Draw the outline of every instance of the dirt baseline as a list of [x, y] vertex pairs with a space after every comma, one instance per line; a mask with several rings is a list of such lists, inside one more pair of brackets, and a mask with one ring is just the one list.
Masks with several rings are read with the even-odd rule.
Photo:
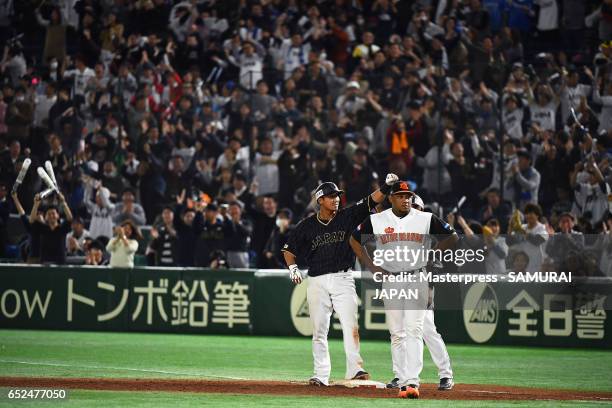
[[[174, 379], [81, 378], [21, 377], [0, 377], [0, 387], [57, 388], [120, 391], [154, 391], [233, 394], [250, 394], [339, 397], [382, 398], [397, 398], [397, 390], [391, 390], [361, 387], [357, 388], [348, 388], [343, 386], [313, 387], [304, 383], [272, 381], [233, 381]], [[548, 389], [471, 384], [458, 384], [450, 391], [437, 391], [437, 384], [421, 384], [421, 399], [458, 400], [557, 400], [612, 401], [612, 392], [591, 392], [571, 390]]]

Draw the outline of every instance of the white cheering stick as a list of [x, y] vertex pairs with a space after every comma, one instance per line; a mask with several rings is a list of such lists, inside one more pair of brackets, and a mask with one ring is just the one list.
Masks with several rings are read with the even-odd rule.
[[31, 164], [31, 159], [27, 158], [23, 161], [21, 169], [13, 186], [12, 191], [12, 192], [16, 192], [18, 188], [22, 183]]
[[53, 190], [57, 190], [57, 189], [50, 177], [48, 175], [42, 167], [38, 167], [37, 170], [38, 174], [48, 187], [49, 188]]
[[582, 130], [580, 131], [586, 132], [587, 130], [581, 123], [577, 117], [575, 109], [572, 106], [570, 109], [570, 112], [576, 125]]
[[462, 196], [458, 202], [457, 206], [451, 211], [452, 214], [456, 213], [460, 210], [462, 206], [465, 202], [466, 200], [466, 196]]
[[47, 173], [50, 177], [53, 182], [54, 185], [56, 190], [59, 190], [58, 185], [53, 169], [51, 162], [47, 160], [44, 164]]
[[55, 189], [49, 188], [40, 193], [40, 198], [41, 200], [45, 198], [51, 193], [55, 191]]

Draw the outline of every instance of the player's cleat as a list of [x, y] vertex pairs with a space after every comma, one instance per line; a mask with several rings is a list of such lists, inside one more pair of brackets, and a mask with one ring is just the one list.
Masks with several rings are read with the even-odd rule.
[[408, 386], [402, 386], [399, 391], [398, 396], [399, 398], [418, 399], [419, 395], [418, 386], [413, 384], [409, 384]]
[[438, 390], [446, 391], [452, 389], [454, 385], [453, 379], [445, 377], [445, 378], [440, 379]]
[[400, 388], [399, 382], [399, 378], [395, 377], [397, 378], [393, 378], [386, 386], [386, 388], [393, 389]]
[[308, 383], [312, 386], [324, 387], [326, 386], [322, 381], [315, 377], [311, 378], [310, 378]]
[[370, 374], [362, 370], [360, 371], [358, 371], [356, 375], [351, 379], [354, 380], [369, 380], [370, 378]]

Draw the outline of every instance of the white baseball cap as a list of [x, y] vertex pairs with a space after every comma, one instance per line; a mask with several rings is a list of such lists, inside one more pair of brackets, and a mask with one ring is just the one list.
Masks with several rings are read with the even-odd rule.
[[346, 87], [349, 88], [353, 88], [360, 89], [360, 86], [358, 82], [356, 81], [351, 81], [349, 82], [348, 82]]

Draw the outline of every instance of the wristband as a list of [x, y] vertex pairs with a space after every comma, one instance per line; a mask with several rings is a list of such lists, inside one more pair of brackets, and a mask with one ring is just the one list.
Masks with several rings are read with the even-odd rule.
[[391, 190], [391, 186], [385, 183], [379, 188], [379, 189], [381, 193], [385, 194], [383, 195], [387, 195], [389, 194]]

